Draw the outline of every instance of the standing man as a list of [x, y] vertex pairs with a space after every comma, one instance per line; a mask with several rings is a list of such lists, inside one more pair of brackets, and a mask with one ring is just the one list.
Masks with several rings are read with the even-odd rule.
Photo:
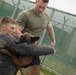
[[[36, 0], [36, 4], [34, 8], [30, 8], [30, 9], [22, 11], [18, 16], [17, 15], [16, 21], [18, 25], [17, 24], [17, 29], [19, 29], [22, 33], [26, 33], [27, 32], [33, 34], [35, 36], [43, 37], [42, 36], [42, 35], [44, 31], [45, 27], [46, 29], [48, 34], [52, 42], [51, 41], [50, 47], [54, 47], [56, 42], [55, 37], [54, 31], [52, 26], [50, 22], [50, 18], [45, 11], [44, 13], [44, 11], [46, 8], [49, 2], [49, 0]], [[35, 60], [34, 61], [31, 66], [26, 69], [20, 69], [22, 70], [22, 74], [25, 75], [26, 72], [26, 75], [40, 75], [40, 71], [39, 66], [40, 62], [39, 57], [34, 57]]]

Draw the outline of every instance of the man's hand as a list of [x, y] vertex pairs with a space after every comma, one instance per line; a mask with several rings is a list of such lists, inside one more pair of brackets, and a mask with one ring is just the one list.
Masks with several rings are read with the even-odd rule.
[[18, 39], [20, 38], [22, 34], [21, 31], [20, 31], [17, 29], [16, 28], [13, 34], [14, 37]]
[[57, 42], [55, 42], [51, 42], [50, 47], [53, 47], [53, 49], [56, 43]]

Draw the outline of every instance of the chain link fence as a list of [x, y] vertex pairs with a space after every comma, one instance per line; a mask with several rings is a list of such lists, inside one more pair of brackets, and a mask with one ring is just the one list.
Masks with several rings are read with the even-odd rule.
[[[45, 10], [48, 14], [50, 16], [50, 20], [54, 28], [56, 38], [57, 42], [55, 46], [56, 52], [57, 50], [56, 54], [52, 55], [45, 56], [41, 57], [41, 65], [59, 74], [60, 75], [76, 75], [76, 15], [66, 12], [53, 8], [49, 7], [48, 6], [46, 10]], [[14, 18], [15, 19], [17, 15], [20, 11], [25, 10], [29, 8], [34, 6], [34, 2], [32, 2], [28, 0], [0, 0], [0, 18], [1, 18], [5, 16], [10, 16]], [[45, 35], [44, 33], [42, 40], [41, 45], [47, 46], [51, 43], [50, 39], [45, 31]]]

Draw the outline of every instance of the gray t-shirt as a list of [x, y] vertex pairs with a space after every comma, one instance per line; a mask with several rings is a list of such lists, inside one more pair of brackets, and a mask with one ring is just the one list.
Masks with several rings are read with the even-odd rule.
[[34, 35], [34, 36], [38, 36], [41, 37], [46, 26], [50, 21], [50, 18], [44, 11], [41, 16], [39, 16], [35, 13], [33, 8], [30, 9], [22, 11], [18, 16], [17, 15], [16, 21], [18, 24], [24, 27], [23, 32], [22, 30], [23, 33], [28, 32]]

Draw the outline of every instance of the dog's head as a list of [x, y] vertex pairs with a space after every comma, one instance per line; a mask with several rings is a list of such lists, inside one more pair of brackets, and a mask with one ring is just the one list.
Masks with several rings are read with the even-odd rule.
[[40, 38], [41, 37], [33, 36], [33, 35], [29, 33], [26, 33], [22, 35], [19, 41], [19, 43], [25, 43], [32, 44], [39, 40]]

